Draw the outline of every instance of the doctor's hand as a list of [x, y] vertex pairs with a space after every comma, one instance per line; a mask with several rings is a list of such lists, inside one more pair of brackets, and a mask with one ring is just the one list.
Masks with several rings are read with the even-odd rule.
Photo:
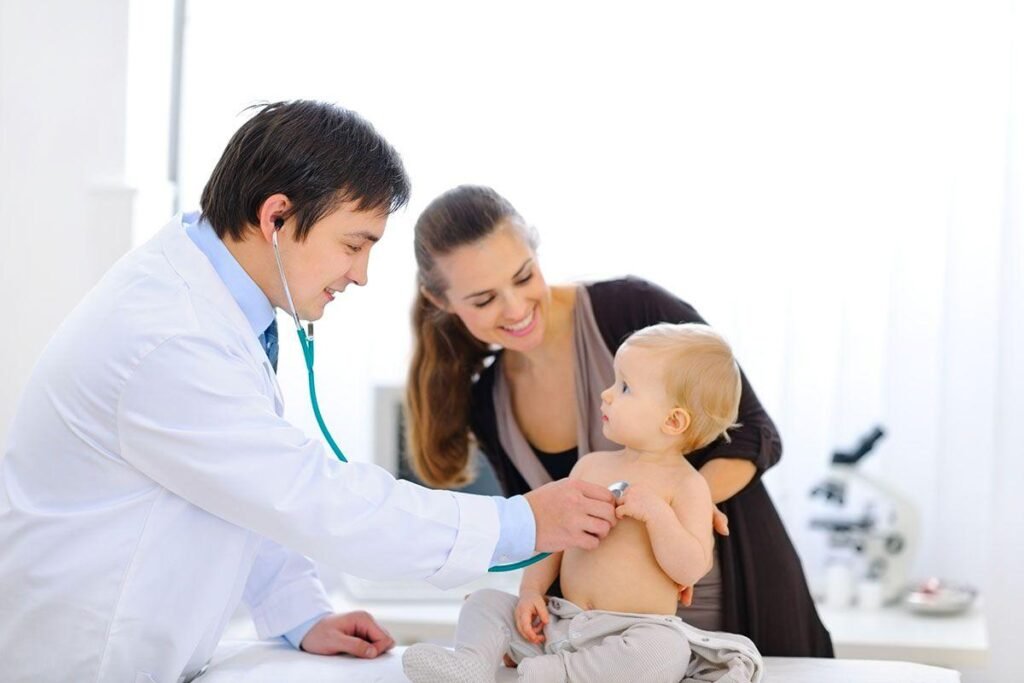
[[323, 655], [349, 654], [361, 658], [372, 659], [391, 649], [395, 644], [390, 635], [367, 612], [357, 611], [344, 614], [335, 614], [326, 616], [314, 625], [302, 640], [301, 648], [309, 653]]
[[564, 479], [550, 483], [526, 493], [525, 497], [532, 509], [536, 524], [536, 550], [543, 552], [556, 552], [575, 547], [591, 550], [597, 547], [600, 540], [606, 536], [617, 521], [615, 513], [615, 498], [606, 487], [576, 479]]

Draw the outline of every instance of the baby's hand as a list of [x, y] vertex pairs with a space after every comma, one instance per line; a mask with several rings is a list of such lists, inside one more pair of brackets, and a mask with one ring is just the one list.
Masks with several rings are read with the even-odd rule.
[[545, 640], [543, 633], [544, 626], [549, 622], [549, 615], [544, 596], [535, 592], [526, 592], [521, 594], [515, 609], [515, 618], [517, 629], [522, 636], [531, 643], [539, 644]]
[[642, 484], [635, 484], [627, 488], [616, 509], [616, 514], [619, 519], [630, 517], [644, 523], [648, 521], [657, 514], [666, 510], [672, 512], [666, 501], [650, 488]]

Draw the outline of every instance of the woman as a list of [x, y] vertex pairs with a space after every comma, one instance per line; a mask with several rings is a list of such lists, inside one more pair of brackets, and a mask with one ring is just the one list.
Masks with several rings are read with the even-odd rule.
[[[489, 188], [462, 185], [436, 198], [416, 221], [415, 244], [420, 291], [413, 309], [415, 348], [408, 384], [410, 453], [417, 475], [435, 487], [466, 484], [473, 441], [488, 457], [507, 495], [519, 494], [568, 475], [579, 454], [618, 447], [602, 436], [599, 393], [613, 382], [612, 358], [619, 344], [633, 331], [658, 322], [704, 322], [692, 307], [651, 283], [633, 277], [583, 285], [547, 286], [536, 258], [536, 236], [508, 201]], [[775, 428], [744, 376], [739, 422], [742, 426], [690, 457], [707, 480], [715, 501], [728, 516], [731, 533], [718, 541], [715, 568], [694, 587], [692, 607], [680, 607], [679, 616], [699, 628], [736, 632], [750, 637], [765, 656], [833, 656], [830, 638], [817, 616], [797, 554], [759, 476], [781, 458], [781, 444]]]

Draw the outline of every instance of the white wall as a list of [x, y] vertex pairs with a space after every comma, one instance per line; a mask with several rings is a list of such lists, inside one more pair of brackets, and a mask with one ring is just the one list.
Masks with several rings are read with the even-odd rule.
[[62, 319], [108, 267], [130, 247], [131, 190], [124, 184], [128, 0], [53, 0], [42, 4], [28, 0], [0, 0], [0, 215], [4, 221], [0, 231], [0, 287], [6, 303], [8, 327], [0, 337], [0, 355], [4, 364], [4, 380], [0, 395], [0, 439], [4, 439], [16, 400], [40, 351]]
[[[990, 582], [993, 651], [992, 680], [1007, 681], [1021, 679], [1020, 646], [1019, 636], [1024, 620], [1020, 612], [1024, 603], [1024, 587], [1020, 579], [1020, 567], [1024, 566], [1024, 525], [1021, 521], [1024, 484], [1024, 331], [1024, 39], [1014, 43], [1011, 65], [1011, 110], [1005, 185], [1007, 197], [1003, 219], [1004, 241], [999, 260], [1001, 321], [997, 354], [1000, 370], [997, 380], [995, 455], [998, 464], [989, 474], [993, 483], [992, 541], [987, 554], [993, 575]], [[1016, 37], [1024, 36], [1024, 3], [1015, 1], [1008, 28]]]

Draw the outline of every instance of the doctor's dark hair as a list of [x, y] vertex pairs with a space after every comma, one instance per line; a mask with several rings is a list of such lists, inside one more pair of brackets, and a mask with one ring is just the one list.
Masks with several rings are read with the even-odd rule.
[[297, 217], [295, 240], [303, 241], [316, 222], [339, 207], [344, 202], [353, 202], [358, 211], [378, 210], [385, 216], [404, 206], [410, 196], [410, 183], [398, 153], [370, 124], [356, 113], [333, 104], [304, 100], [258, 105], [259, 112], [240, 127], [230, 140], [204, 188], [200, 202], [203, 214], [221, 238], [244, 239], [247, 226], [259, 224], [259, 210], [265, 200], [273, 194], [282, 193], [292, 202], [292, 208], [283, 218]]
[[448, 286], [437, 265], [437, 259], [463, 246], [475, 243], [490, 235], [504, 223], [518, 228], [532, 248], [536, 248], [536, 236], [509, 202], [491, 188], [465, 185], [449, 190], [430, 203], [417, 220], [414, 231], [414, 244], [418, 290], [412, 310], [414, 349], [406, 387], [407, 435], [410, 463], [419, 478], [430, 485], [448, 487], [465, 485], [473, 478], [469, 467], [471, 441], [469, 425], [472, 382], [491, 352], [488, 345], [473, 337], [458, 317], [434, 305], [427, 293], [436, 301], [445, 303]]

